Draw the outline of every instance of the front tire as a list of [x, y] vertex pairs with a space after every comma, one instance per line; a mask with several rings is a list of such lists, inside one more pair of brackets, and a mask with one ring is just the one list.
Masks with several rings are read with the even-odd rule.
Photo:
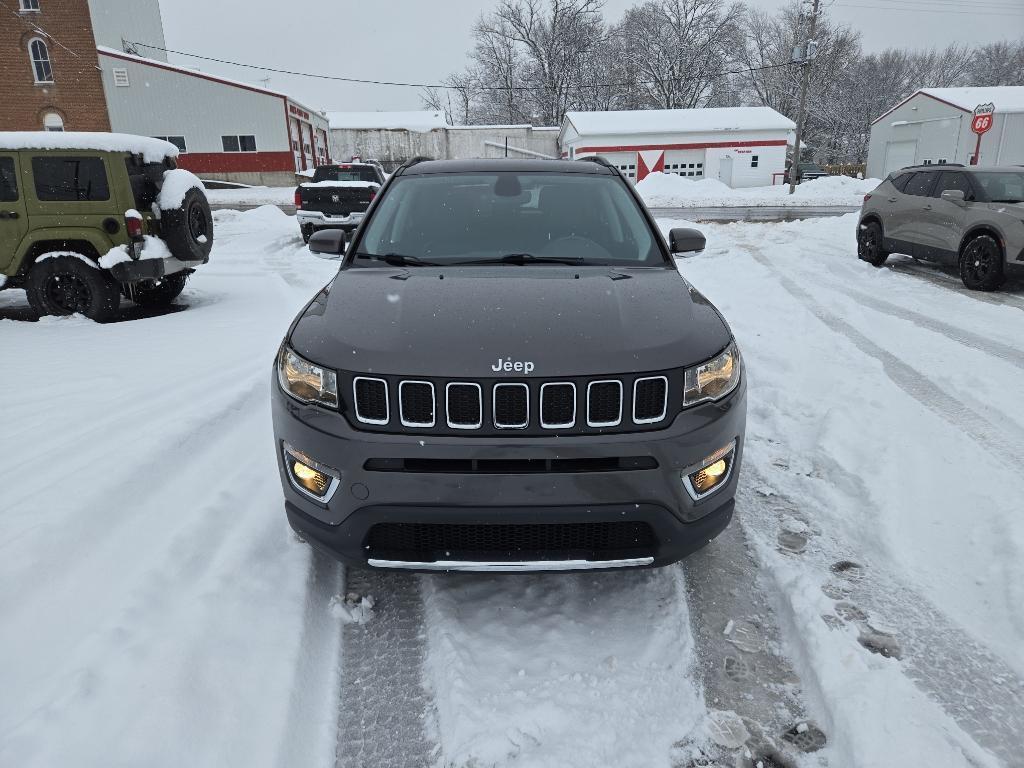
[[1001, 247], [995, 239], [989, 235], [979, 235], [968, 242], [962, 250], [959, 261], [960, 276], [965, 286], [969, 289], [989, 292], [997, 290], [1004, 282], [1003, 256]]
[[133, 286], [132, 289], [124, 292], [125, 296], [139, 306], [159, 308], [168, 306], [182, 293], [189, 275], [183, 271], [155, 280], [141, 281]]
[[119, 286], [108, 273], [84, 261], [85, 257], [67, 255], [37, 260], [29, 272], [25, 288], [31, 306], [41, 315], [65, 316], [78, 313], [97, 322], [108, 321], [116, 315], [120, 300]]
[[890, 254], [884, 249], [882, 228], [877, 221], [870, 221], [861, 225], [858, 231], [858, 258], [876, 267], [881, 267], [885, 262]]

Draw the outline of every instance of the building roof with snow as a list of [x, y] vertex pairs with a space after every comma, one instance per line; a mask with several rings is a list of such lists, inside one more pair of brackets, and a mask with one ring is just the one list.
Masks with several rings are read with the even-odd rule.
[[659, 110], [637, 110], [594, 112], [566, 112], [563, 130], [571, 125], [577, 135], [582, 137], [589, 136], [635, 134], [711, 133], [734, 131], [793, 131], [796, 123], [769, 107], [730, 107], [722, 108]]
[[920, 89], [878, 117], [872, 122], [878, 122], [898, 108], [917, 96], [922, 95], [932, 98], [966, 112], [972, 112], [978, 105], [991, 103], [995, 105], [996, 113], [1017, 113], [1024, 112], [1024, 86], [1001, 86], [997, 87], [970, 87], [926, 88]]
[[326, 114], [332, 130], [403, 130], [424, 133], [447, 127], [444, 113], [439, 111], [391, 111], [363, 112], [331, 111]]

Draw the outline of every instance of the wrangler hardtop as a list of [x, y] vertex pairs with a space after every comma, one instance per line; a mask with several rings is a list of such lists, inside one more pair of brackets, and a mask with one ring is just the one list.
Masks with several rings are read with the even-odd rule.
[[122, 295], [140, 305], [157, 306], [168, 304], [180, 294], [190, 273], [208, 261], [213, 241], [213, 220], [201, 180], [176, 166], [177, 147], [162, 140], [112, 133], [0, 132], [0, 288], [23, 288], [32, 307], [40, 314], [64, 315], [78, 313], [101, 322], [116, 315]]

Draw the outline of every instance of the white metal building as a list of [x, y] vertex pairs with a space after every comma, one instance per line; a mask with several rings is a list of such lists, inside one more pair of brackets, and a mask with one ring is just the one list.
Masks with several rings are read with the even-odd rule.
[[129, 45], [128, 50], [148, 58], [166, 62], [168, 57], [162, 49], [166, 46], [159, 0], [88, 0], [94, 35], [97, 45], [124, 51], [124, 44], [145, 43], [146, 47]]
[[[987, 166], [1024, 164], [1024, 87], [968, 87], [964, 88], [926, 88], [920, 90], [876, 119], [872, 125], [867, 168], [868, 177], [883, 178], [892, 171], [911, 165], [948, 163], [975, 164]], [[990, 130], [982, 135], [980, 141], [971, 128], [975, 108], [989, 103], [995, 107]]]
[[389, 170], [417, 156], [439, 159], [463, 159], [504, 156], [519, 157], [557, 157], [557, 128], [536, 127], [529, 125], [491, 125], [451, 126], [446, 124], [444, 113], [435, 111], [388, 112], [338, 112], [328, 112], [330, 124], [332, 157], [338, 160], [347, 160], [356, 157], [380, 160]]
[[164, 138], [179, 146], [178, 165], [206, 178], [267, 185], [289, 185], [295, 182], [295, 173], [329, 161], [327, 117], [279, 92], [152, 59], [136, 56], [103, 46], [97, 47], [112, 131]]
[[559, 136], [562, 156], [572, 159], [597, 155], [607, 158], [630, 178], [639, 181], [653, 171], [695, 178], [714, 178], [732, 187], [765, 186], [780, 182], [785, 169], [787, 145], [796, 124], [767, 106], [726, 108], [592, 112], [570, 112], [566, 114]]

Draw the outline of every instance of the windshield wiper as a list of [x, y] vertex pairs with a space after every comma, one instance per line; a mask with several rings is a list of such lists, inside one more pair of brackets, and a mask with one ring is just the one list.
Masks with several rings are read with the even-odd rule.
[[381, 254], [355, 253], [356, 259], [365, 259], [381, 261], [389, 265], [398, 266], [446, 266], [442, 264], [421, 259], [415, 256], [409, 256], [396, 253]]
[[574, 265], [582, 265], [586, 263], [585, 259], [578, 257], [544, 257], [526, 253], [512, 253], [497, 257], [457, 262], [453, 265], [471, 265], [502, 264], [523, 265], [548, 263]]

